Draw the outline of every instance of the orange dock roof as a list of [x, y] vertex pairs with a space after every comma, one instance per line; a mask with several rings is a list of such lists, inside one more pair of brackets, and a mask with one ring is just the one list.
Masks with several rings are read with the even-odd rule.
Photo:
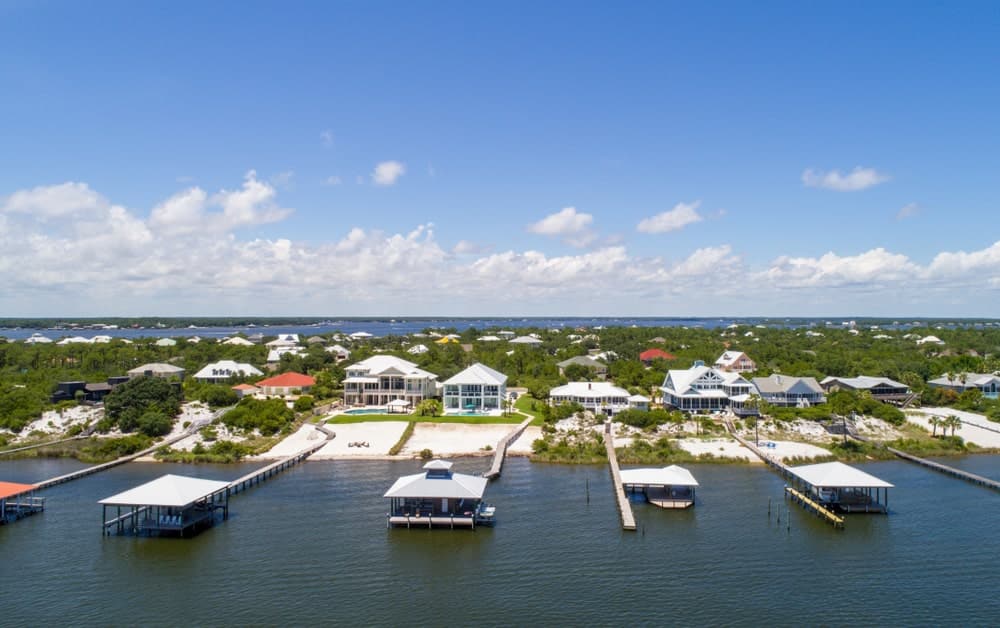
[[30, 484], [24, 484], [0, 481], [0, 499], [5, 499], [30, 491], [36, 488], [36, 485]]

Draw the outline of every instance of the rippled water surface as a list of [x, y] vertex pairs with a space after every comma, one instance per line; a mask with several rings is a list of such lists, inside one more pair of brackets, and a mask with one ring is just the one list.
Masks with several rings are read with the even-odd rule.
[[[850, 516], [845, 531], [836, 531], [793, 505], [786, 511], [780, 478], [766, 469], [741, 465], [695, 465], [692, 469], [701, 484], [695, 509], [675, 513], [636, 503], [637, 533], [621, 532], [606, 468], [534, 464], [513, 458], [487, 492], [501, 519], [495, 530], [386, 530], [383, 493], [397, 476], [417, 471], [419, 462], [308, 462], [232, 499], [230, 520], [190, 540], [102, 537], [98, 500], [170, 471], [221, 480], [234, 478], [256, 465], [198, 466], [135, 463], [50, 489], [46, 513], [0, 528], [0, 589], [6, 618], [34, 624], [186, 624], [517, 625], [702, 624], [777, 625], [911, 624], [988, 625], [1000, 618], [1000, 599], [991, 592], [1000, 569], [1000, 495], [903, 462], [872, 463], [861, 467], [893, 483], [889, 516]], [[0, 480], [38, 480], [82, 466], [70, 460], [0, 461]], [[977, 456], [948, 462], [984, 475], [1000, 478], [1000, 456]], [[487, 460], [459, 460], [456, 471], [484, 471]]]

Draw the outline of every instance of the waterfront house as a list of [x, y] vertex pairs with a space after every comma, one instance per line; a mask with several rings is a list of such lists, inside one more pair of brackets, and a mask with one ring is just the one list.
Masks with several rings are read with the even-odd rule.
[[639, 360], [647, 367], [651, 365], [653, 361], [659, 359], [668, 361], [675, 360], [676, 356], [658, 348], [651, 348], [644, 351], [639, 354]]
[[168, 379], [175, 377], [180, 380], [184, 379], [186, 372], [184, 368], [170, 364], [164, 363], [148, 363], [127, 371], [127, 375], [131, 379], [144, 376]]
[[820, 383], [821, 387], [828, 393], [835, 392], [839, 390], [852, 391], [867, 391], [874, 399], [884, 402], [904, 402], [913, 395], [907, 385], [886, 377], [877, 377], [861, 375], [856, 377], [838, 377], [832, 376], [824, 378]]
[[425, 399], [435, 397], [437, 375], [418, 368], [416, 364], [391, 355], [376, 355], [346, 368], [346, 377], [344, 381], [344, 399], [346, 405], [368, 405], [383, 406], [397, 399], [403, 399], [414, 405]]
[[[631, 396], [628, 391], [609, 382], [571, 382], [567, 384], [551, 389], [549, 395], [550, 404], [555, 405], [562, 403], [578, 403], [585, 409], [595, 413], [602, 413], [610, 417], [623, 410], [636, 409], [630, 400]], [[648, 408], [648, 399], [646, 403]]]
[[753, 385], [738, 373], [705, 366], [701, 361], [697, 361], [691, 368], [683, 370], [669, 370], [661, 387], [664, 404], [683, 411], [696, 412], [720, 411], [729, 408], [739, 412], [754, 389]]
[[264, 380], [258, 381], [256, 385], [265, 396], [285, 396], [299, 394], [306, 395], [310, 393], [311, 389], [315, 384], [315, 378], [303, 374], [292, 372], [287, 372]]
[[222, 360], [205, 366], [194, 375], [195, 381], [219, 383], [227, 381], [235, 377], [243, 377], [262, 376], [263, 372], [248, 363], [240, 363], [230, 360]]
[[24, 340], [24, 344], [48, 344], [53, 342], [53, 340], [38, 333], [33, 333], [30, 337]]
[[464, 527], [473, 528], [477, 525], [491, 525], [494, 521], [495, 509], [482, 501], [488, 482], [485, 477], [452, 472], [452, 463], [444, 460], [434, 460], [424, 464], [422, 473], [400, 477], [383, 496], [390, 500], [390, 509], [387, 518], [387, 526], [426, 527]]
[[480, 363], [475, 363], [444, 382], [443, 397], [444, 412], [478, 411], [487, 412], [502, 410], [502, 400], [506, 397], [506, 386], [507, 376], [491, 368]]
[[985, 398], [996, 399], [1000, 396], [1000, 375], [994, 374], [968, 373], [959, 373], [936, 378], [928, 381], [928, 385], [938, 388], [945, 388], [960, 393], [977, 388]]
[[592, 370], [597, 377], [604, 379], [607, 374], [607, 365], [604, 363], [589, 356], [575, 356], [557, 363], [560, 375], [564, 376], [566, 367], [574, 364], [582, 366]]
[[740, 373], [753, 371], [756, 370], [756, 364], [745, 352], [728, 350], [723, 352], [714, 364], [715, 368], [723, 371]]
[[813, 377], [797, 377], [779, 374], [774, 374], [768, 377], [759, 377], [753, 378], [752, 382], [763, 400], [774, 406], [805, 407], [825, 403], [826, 399], [823, 388]]
[[649, 409], [650, 399], [643, 395], [635, 394], [628, 397], [629, 408], [641, 411], [648, 411]]

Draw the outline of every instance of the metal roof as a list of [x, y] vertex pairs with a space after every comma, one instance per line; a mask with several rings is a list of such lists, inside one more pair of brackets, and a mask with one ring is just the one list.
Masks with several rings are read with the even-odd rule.
[[226, 488], [229, 482], [211, 480], [168, 474], [154, 480], [100, 501], [104, 505], [129, 506], [162, 506], [183, 508]]
[[789, 468], [791, 472], [812, 486], [823, 488], [890, 488], [894, 486], [874, 476], [840, 462], [830, 462]]
[[0, 499], [5, 499], [31, 491], [35, 489], [37, 485], [29, 484], [25, 484], [9, 482], [0, 482]]
[[425, 472], [399, 478], [383, 496], [387, 498], [437, 498], [482, 499], [489, 480], [483, 477], [457, 473], [452, 473], [448, 476], [434, 476]]
[[663, 468], [642, 468], [621, 470], [620, 474], [623, 485], [668, 486], [698, 486], [699, 484], [689, 470], [675, 465], [671, 465]]
[[507, 376], [487, 366], [480, 363], [475, 363], [454, 376], [445, 381], [444, 384], [449, 385], [475, 384], [498, 385], [502, 385], [507, 381]]

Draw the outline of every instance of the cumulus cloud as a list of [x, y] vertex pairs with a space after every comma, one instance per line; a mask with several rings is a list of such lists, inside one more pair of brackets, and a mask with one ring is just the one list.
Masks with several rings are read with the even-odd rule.
[[329, 186], [336, 186], [341, 185], [342, 181], [340, 176], [332, 175], [323, 180], [323, 184]]
[[593, 221], [593, 215], [579, 212], [573, 207], [567, 207], [557, 212], [549, 215], [528, 227], [528, 232], [553, 237], [559, 237], [565, 242], [574, 246], [581, 247], [586, 246], [596, 239], [596, 234], [589, 228]]
[[915, 203], [909, 203], [901, 208], [896, 215], [896, 220], [900, 221], [913, 216], [919, 212], [919, 206]]
[[373, 171], [370, 175], [373, 183], [380, 186], [391, 186], [395, 184], [401, 176], [405, 174], [406, 170], [405, 164], [394, 160], [379, 162]]
[[639, 232], [651, 234], [665, 233], [682, 229], [688, 225], [702, 221], [702, 216], [698, 214], [697, 209], [700, 204], [700, 200], [690, 204], [679, 203], [669, 210], [645, 219], [641, 220], [637, 226]]
[[334, 135], [331, 129], [326, 129], [320, 132], [319, 136], [321, 144], [326, 148], [332, 148], [334, 141]]
[[806, 169], [801, 176], [802, 183], [807, 187], [813, 187], [839, 191], [860, 191], [888, 181], [890, 177], [871, 168], [866, 168], [859, 166], [844, 175], [838, 169], [826, 172], [810, 169]]
[[[957, 304], [967, 316], [973, 307], [994, 311], [1000, 299], [1000, 241], [979, 250], [939, 252], [928, 265], [918, 263], [901, 253], [879, 248], [854, 254], [830, 252], [819, 256], [782, 256], [763, 267], [751, 268], [730, 244], [711, 245], [668, 257], [641, 257], [621, 244], [602, 244], [576, 254], [554, 255], [538, 250], [491, 251], [485, 244], [465, 240], [443, 245], [429, 222], [397, 233], [355, 228], [332, 234], [327, 241], [305, 243], [286, 236], [276, 224], [268, 238], [246, 238], [242, 226], [279, 221], [290, 211], [281, 208], [274, 189], [249, 172], [239, 187], [212, 193], [197, 187], [184, 188], [144, 213], [119, 205], [80, 182], [21, 190], [0, 199], [0, 270], [6, 279], [0, 298], [0, 308], [12, 315], [106, 315], [124, 312], [158, 314], [257, 312], [264, 314], [336, 313], [340, 315], [438, 314], [444, 312], [482, 312], [482, 303], [499, 304], [502, 314], [567, 314], [585, 310], [589, 313], [650, 315], [667, 311], [689, 314], [829, 315], [860, 312], [895, 315], [900, 304]], [[586, 231], [593, 223], [574, 210], [559, 221], [540, 221], [553, 236]], [[873, 292], [893, 295], [883, 304], [893, 312], [872, 311]], [[937, 314], [924, 307], [913, 314]]]

